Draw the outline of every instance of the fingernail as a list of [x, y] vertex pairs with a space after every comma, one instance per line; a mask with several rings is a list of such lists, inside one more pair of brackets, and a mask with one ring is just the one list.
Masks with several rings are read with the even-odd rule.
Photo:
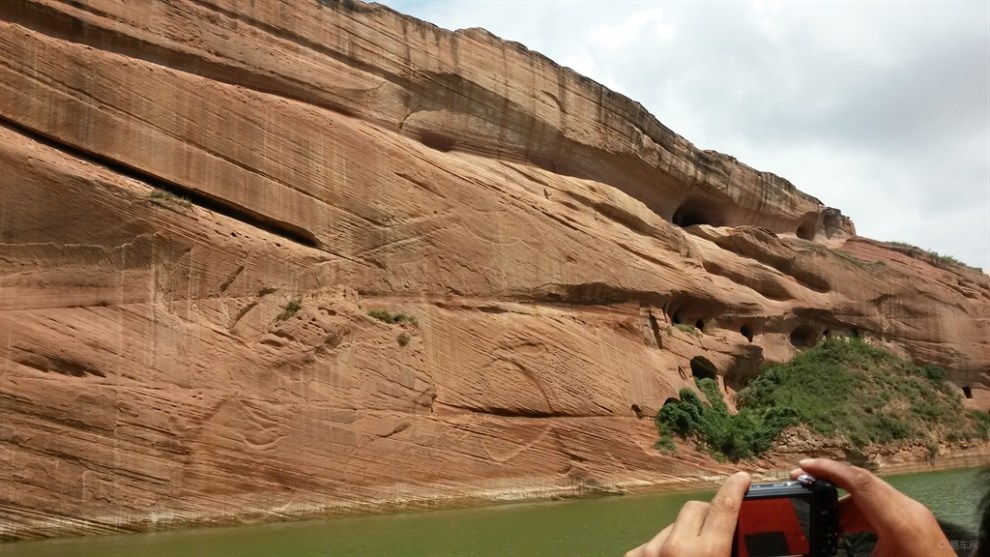
[[806, 459], [802, 459], [799, 461], [799, 465], [804, 466], [804, 465], [812, 463], [814, 459], [808, 458], [804, 458]]

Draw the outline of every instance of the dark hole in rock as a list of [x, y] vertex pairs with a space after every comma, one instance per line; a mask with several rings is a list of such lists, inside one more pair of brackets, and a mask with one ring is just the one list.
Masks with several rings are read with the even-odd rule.
[[805, 325], [800, 325], [794, 329], [790, 335], [790, 340], [793, 346], [800, 348], [812, 347], [816, 342], [818, 336], [815, 330], [811, 326]]
[[683, 206], [673, 213], [672, 222], [676, 225], [682, 227], [687, 227], [700, 224], [717, 225], [712, 218], [695, 208]]
[[703, 331], [705, 326], [705, 323], [703, 319], [698, 319], [695, 324], [695, 328]]
[[453, 137], [429, 131], [425, 131], [419, 134], [419, 139], [422, 144], [437, 151], [448, 152], [452, 150], [455, 144]]
[[682, 318], [680, 312], [675, 312], [672, 317], [671, 320], [673, 324], [681, 324], [682, 322]]
[[971, 387], [967, 386], [963, 386], [963, 392], [964, 396], [968, 399], [972, 399], [972, 391]]
[[806, 240], [813, 240], [815, 235], [814, 230], [811, 226], [803, 225], [797, 228], [796, 233], [797, 237]]
[[698, 355], [690, 361], [690, 366], [693, 376], [699, 378], [709, 378], [715, 380], [717, 377], [717, 368], [707, 359]]
[[740, 332], [749, 342], [753, 341], [754, 334], [752, 329], [748, 325], [744, 325], [740, 327]]

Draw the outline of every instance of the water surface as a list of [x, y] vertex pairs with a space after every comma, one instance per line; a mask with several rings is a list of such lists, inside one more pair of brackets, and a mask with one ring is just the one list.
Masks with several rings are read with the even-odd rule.
[[[153, 533], [64, 539], [0, 544], [0, 554], [4, 557], [322, 557], [348, 556], [433, 557], [494, 557], [498, 556], [567, 557], [622, 555], [625, 551], [645, 541], [674, 519], [682, 503], [691, 499], [709, 500], [712, 492], [692, 492], [613, 497], [597, 499], [331, 519], [294, 523], [270, 524]], [[931, 507], [938, 517], [975, 529], [977, 523], [976, 508], [982, 489], [976, 468], [886, 477], [894, 486]]]

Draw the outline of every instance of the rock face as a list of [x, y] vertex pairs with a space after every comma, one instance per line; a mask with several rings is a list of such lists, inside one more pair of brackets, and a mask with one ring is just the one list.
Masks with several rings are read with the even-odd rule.
[[175, 0], [136, 4], [105, 0], [15, 0], [0, 2], [0, 383], [0, 540], [539, 495], [560, 495], [694, 481], [726, 468], [686, 448], [673, 457], [656, 452], [652, 415], [696, 374], [714, 373], [730, 394], [765, 360], [782, 360], [827, 335], [858, 335], [917, 360], [943, 365], [971, 408], [990, 408], [990, 277], [972, 269], [945, 265], [857, 236], [849, 220], [774, 175], [754, 170], [722, 154], [698, 150], [629, 100], [527, 49], [478, 30], [449, 32], [378, 6], [348, 1]]

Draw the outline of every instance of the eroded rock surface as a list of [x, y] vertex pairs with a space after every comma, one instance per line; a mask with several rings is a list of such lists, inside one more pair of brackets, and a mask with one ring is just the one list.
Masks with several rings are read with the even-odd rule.
[[[692, 359], [703, 357], [730, 394], [766, 360], [782, 360], [827, 335], [859, 335], [914, 359], [943, 365], [972, 408], [990, 409], [990, 279], [979, 271], [932, 262], [855, 235], [852, 222], [780, 178], [748, 167], [723, 154], [698, 150], [631, 101], [527, 49], [478, 30], [452, 32], [361, 2], [193, 0], [131, 4], [109, 0], [0, 2], [0, 401], [0, 538], [20, 538], [543, 495], [565, 495], [695, 481], [722, 472], [725, 467], [684, 447], [675, 457], [655, 451], [654, 412], [692, 382]], [[367, 315], [372, 309], [415, 316], [415, 322], [387, 323]]]

